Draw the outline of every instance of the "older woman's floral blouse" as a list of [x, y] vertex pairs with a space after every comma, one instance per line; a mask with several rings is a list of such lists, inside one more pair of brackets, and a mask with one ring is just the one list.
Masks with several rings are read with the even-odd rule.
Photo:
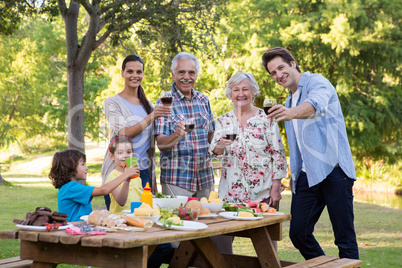
[[259, 109], [257, 113], [247, 121], [243, 130], [233, 110], [218, 118], [214, 137], [209, 150], [212, 151], [223, 135], [237, 133], [237, 136], [232, 145], [226, 147], [222, 160], [222, 168], [221, 177], [219, 185], [219, 197], [229, 203], [235, 203], [255, 201], [261, 201], [269, 198], [272, 185], [272, 180], [286, 178], [287, 163], [282, 141], [280, 135], [278, 125], [267, 118], [263, 110]]

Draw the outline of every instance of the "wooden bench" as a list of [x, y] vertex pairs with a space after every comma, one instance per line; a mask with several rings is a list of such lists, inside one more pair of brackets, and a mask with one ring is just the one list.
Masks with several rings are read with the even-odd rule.
[[284, 267], [291, 268], [351, 268], [358, 267], [362, 266], [362, 261], [353, 259], [333, 257], [331, 256], [327, 256], [323, 255], [325, 256], [321, 256], [299, 263], [295, 263]]
[[19, 255], [18, 257], [9, 258], [0, 260], [0, 268], [29, 268], [33, 262], [32, 260], [22, 260]]

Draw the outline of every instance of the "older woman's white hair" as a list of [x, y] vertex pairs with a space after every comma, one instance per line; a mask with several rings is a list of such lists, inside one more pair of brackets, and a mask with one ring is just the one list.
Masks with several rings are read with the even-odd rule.
[[255, 79], [253, 75], [250, 73], [237, 73], [230, 78], [227, 83], [227, 87], [225, 92], [225, 96], [229, 99], [231, 99], [232, 89], [239, 84], [244, 80], [248, 80], [251, 87], [251, 91], [253, 96], [252, 101], [254, 101], [255, 97], [260, 93], [258, 84]]
[[200, 66], [198, 61], [196, 57], [192, 53], [184, 52], [180, 52], [173, 58], [171, 66], [171, 70], [174, 75], [177, 67], [177, 64], [178, 60], [192, 60], [195, 62], [196, 68], [196, 72], [198, 76], [200, 70]]

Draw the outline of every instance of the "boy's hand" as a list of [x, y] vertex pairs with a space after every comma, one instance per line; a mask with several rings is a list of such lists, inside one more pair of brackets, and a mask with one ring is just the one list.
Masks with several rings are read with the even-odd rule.
[[138, 177], [139, 177], [140, 171], [140, 167], [139, 169], [138, 164], [135, 164], [130, 167], [126, 168], [124, 172], [125, 174], [126, 175], [131, 179]]

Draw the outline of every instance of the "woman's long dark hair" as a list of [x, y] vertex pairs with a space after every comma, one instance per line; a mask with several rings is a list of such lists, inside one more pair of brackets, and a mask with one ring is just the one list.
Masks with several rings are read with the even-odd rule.
[[[141, 102], [147, 113], [148, 114], [150, 114], [152, 111], [153, 110], [147, 98], [146, 97], [143, 87], [140, 85], [138, 88], [138, 97]], [[143, 72], [145, 68], [143, 60], [138, 56], [136, 55], [128, 55], [124, 60], [122, 64], [122, 69], [124, 72], [127, 62], [136, 61], [142, 63], [143, 67]]]

